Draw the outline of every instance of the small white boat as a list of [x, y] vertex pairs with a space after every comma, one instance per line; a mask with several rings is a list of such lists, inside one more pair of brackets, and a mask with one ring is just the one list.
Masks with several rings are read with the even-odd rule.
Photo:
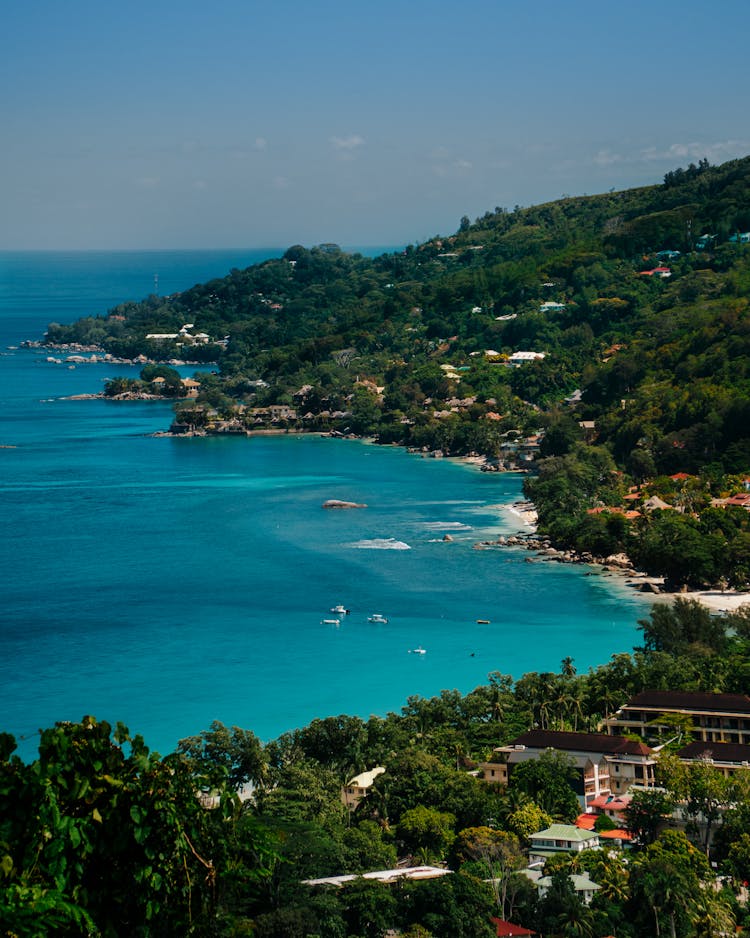
[[325, 618], [321, 620], [321, 624], [331, 625], [338, 626], [340, 625], [340, 618]]
[[409, 653], [413, 653], [415, 654], [422, 655], [426, 654], [426, 650], [420, 646], [417, 647], [417, 648], [409, 650]]
[[374, 614], [368, 617], [368, 622], [372, 623], [381, 624], [387, 624], [389, 619], [381, 614]]
[[349, 613], [349, 611], [343, 604], [338, 604], [331, 608], [329, 612], [341, 615], [345, 615]]

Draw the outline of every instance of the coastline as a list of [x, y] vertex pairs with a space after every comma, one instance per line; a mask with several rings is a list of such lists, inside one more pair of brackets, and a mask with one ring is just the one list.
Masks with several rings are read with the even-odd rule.
[[[513, 547], [533, 552], [536, 556], [527, 558], [527, 562], [557, 562], [584, 565], [591, 568], [589, 575], [613, 576], [617, 578], [625, 588], [646, 594], [652, 602], [672, 602], [677, 598], [697, 601], [715, 613], [730, 613], [750, 604], [750, 592], [717, 589], [665, 591], [663, 578], [650, 576], [632, 567], [629, 560], [624, 554], [603, 558], [555, 549], [547, 539], [536, 539], [538, 518], [535, 506], [529, 501], [522, 500], [513, 503], [489, 506], [512, 518], [517, 534], [491, 542], [481, 542], [474, 545], [476, 550], [491, 549], [501, 547]], [[284, 435], [312, 435], [351, 438], [374, 444], [374, 439], [332, 431], [310, 430], [295, 428], [256, 427], [251, 429], [233, 430], [234, 434], [250, 437]], [[98, 399], [117, 401], [140, 400], [176, 400], [159, 395], [133, 391], [109, 397], [102, 392], [72, 395], [61, 399], [68, 400], [89, 400]], [[525, 473], [524, 469], [507, 469], [488, 461], [487, 457], [478, 454], [447, 458], [475, 471]], [[118, 363], [136, 365], [144, 362], [137, 360], [116, 359], [92, 347], [77, 347], [76, 351], [94, 352], [90, 358], [72, 356], [65, 361], [75, 359], [77, 363]], [[195, 429], [187, 432], [157, 431], [153, 436], [198, 437], [227, 434], [228, 427], [213, 431]], [[407, 451], [423, 458], [440, 458], [445, 455], [439, 451], [420, 451], [406, 447]], [[51, 347], [27, 341], [22, 344], [26, 347]], [[173, 361], [174, 365], [198, 365], [192, 362]]]
[[526, 501], [519, 501], [511, 504], [491, 506], [512, 516], [518, 522], [518, 533], [500, 537], [495, 541], [476, 543], [475, 549], [513, 548], [535, 554], [525, 559], [531, 563], [550, 562], [574, 564], [591, 568], [586, 575], [612, 577], [618, 586], [631, 591], [637, 591], [654, 603], [671, 603], [678, 598], [696, 601], [715, 613], [732, 613], [750, 605], [750, 591], [746, 592], [708, 588], [701, 590], [664, 590], [664, 577], [651, 576], [634, 568], [625, 554], [619, 554], [604, 558], [557, 549], [545, 538], [536, 536], [537, 528], [537, 513], [533, 503]]

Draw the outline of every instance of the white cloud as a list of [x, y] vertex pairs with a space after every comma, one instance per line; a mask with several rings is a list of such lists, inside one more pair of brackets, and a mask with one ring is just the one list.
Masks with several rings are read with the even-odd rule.
[[[473, 162], [462, 158], [452, 159], [447, 159], [447, 154], [442, 153], [437, 162], [433, 163], [432, 170], [434, 174], [440, 178], [452, 178], [465, 176], [473, 170]], [[441, 151], [435, 151], [435, 155]]]
[[134, 180], [136, 186], [140, 188], [155, 188], [159, 186], [160, 182], [160, 177], [139, 177]]
[[364, 138], [357, 134], [353, 134], [346, 137], [339, 137], [335, 136], [330, 138], [330, 141], [336, 150], [350, 152], [364, 145]]
[[595, 154], [593, 158], [594, 163], [600, 166], [608, 166], [622, 162], [623, 158], [620, 154], [614, 153], [610, 150], [606, 149], [602, 149]]
[[260, 136], [255, 138], [254, 145], [254, 149], [257, 151], [262, 151], [266, 150], [267, 146], [267, 142], [266, 138]]
[[283, 176], [278, 175], [273, 178], [272, 183], [273, 188], [282, 190], [288, 188], [290, 184], [288, 178]]
[[727, 141], [674, 143], [665, 149], [651, 147], [640, 152], [641, 159], [648, 161], [670, 161], [707, 159], [711, 162], [720, 162], [745, 155], [750, 147], [750, 143], [746, 140], [725, 140]]

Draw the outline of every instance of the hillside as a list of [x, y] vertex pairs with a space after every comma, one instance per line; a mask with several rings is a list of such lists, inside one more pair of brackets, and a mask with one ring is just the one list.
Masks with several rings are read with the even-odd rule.
[[[244, 432], [260, 426], [352, 433], [449, 454], [483, 453], [494, 466], [535, 466], [526, 488], [539, 507], [541, 527], [561, 544], [603, 555], [625, 549], [642, 568], [680, 583], [746, 586], [750, 580], [750, 517], [741, 498], [750, 469], [750, 247], [742, 234], [750, 230], [750, 157], [712, 168], [706, 161], [669, 173], [660, 185], [509, 210], [497, 208], [472, 222], [464, 217], [456, 233], [373, 259], [344, 253], [335, 245], [291, 248], [281, 257], [168, 297], [152, 297], [67, 326], [50, 324], [47, 342], [95, 344], [117, 356], [165, 361], [179, 358], [218, 363], [218, 373], [199, 373], [193, 395], [178, 405], [174, 428], [189, 432]], [[169, 369], [152, 368], [143, 383], [160, 378], [174, 397], [182, 393]], [[127, 382], [112, 382], [111, 393], [127, 391]], [[657, 495], [661, 510], [643, 509]]]

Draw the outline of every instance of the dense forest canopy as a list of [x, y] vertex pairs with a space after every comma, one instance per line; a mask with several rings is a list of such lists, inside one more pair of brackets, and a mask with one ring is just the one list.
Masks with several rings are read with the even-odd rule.
[[[178, 403], [174, 429], [191, 432], [245, 432], [261, 426], [348, 433], [453, 455], [482, 453], [492, 465], [519, 466], [519, 454], [537, 458], [526, 491], [539, 507], [541, 528], [559, 544], [604, 555], [625, 551], [643, 568], [677, 583], [746, 586], [750, 583], [750, 516], [740, 502], [750, 470], [750, 157], [713, 167], [706, 160], [668, 173], [660, 185], [508, 210], [498, 207], [473, 221], [464, 217], [455, 233], [374, 258], [342, 252], [335, 244], [289, 248], [284, 255], [168, 297], [153, 296], [68, 325], [50, 324], [47, 342], [95, 345], [116, 356], [162, 362], [187, 359], [205, 364], [192, 395]], [[113, 396], [131, 391], [138, 382], [117, 379], [107, 389]], [[159, 393], [179, 397], [179, 386], [164, 374]], [[661, 510], [644, 512], [640, 506], [657, 496]], [[153, 375], [139, 384], [153, 390]]]

